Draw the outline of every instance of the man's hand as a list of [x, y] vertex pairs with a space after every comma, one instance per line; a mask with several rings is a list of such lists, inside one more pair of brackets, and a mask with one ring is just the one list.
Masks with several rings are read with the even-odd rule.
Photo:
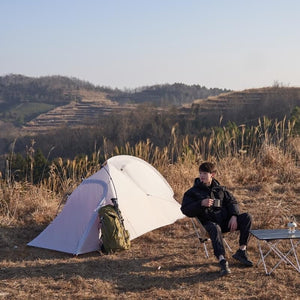
[[211, 207], [213, 205], [214, 201], [214, 200], [210, 198], [205, 198], [207, 199], [202, 200], [201, 205], [207, 207]]
[[236, 216], [232, 216], [229, 221], [228, 226], [228, 227], [230, 230], [230, 232], [236, 231], [237, 229], [237, 218]]

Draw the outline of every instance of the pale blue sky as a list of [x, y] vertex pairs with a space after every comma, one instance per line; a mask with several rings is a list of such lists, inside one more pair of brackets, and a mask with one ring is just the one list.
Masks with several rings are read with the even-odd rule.
[[60, 75], [79, 78], [97, 85], [121, 88], [134, 88], [143, 86], [178, 82], [188, 84], [199, 84], [203, 86], [239, 90], [273, 85], [275, 81], [288, 86], [300, 86], [300, 1], [295, 0], [117, 0], [0, 0], [0, 76], [13, 73], [36, 77], [48, 75]]

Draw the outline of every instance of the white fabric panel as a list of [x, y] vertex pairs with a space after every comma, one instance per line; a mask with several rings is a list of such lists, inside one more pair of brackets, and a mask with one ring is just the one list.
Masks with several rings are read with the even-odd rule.
[[[54, 220], [41, 234], [28, 244], [29, 246], [33, 246], [55, 250], [75, 254], [77, 254], [77, 249], [80, 241], [88, 225], [96, 207], [97, 207], [100, 200], [104, 198], [107, 192], [108, 184], [100, 180], [96, 176], [83, 181], [74, 191], [68, 199], [66, 204], [61, 212]], [[90, 251], [94, 251], [98, 246], [98, 239], [94, 241], [93, 240]], [[97, 227], [97, 223], [92, 228], [94, 233]]]
[[162, 176], [152, 166], [145, 162], [137, 158], [126, 165], [126, 161], [131, 158], [125, 156], [125, 161], [121, 164], [115, 164], [115, 159], [112, 163], [108, 163], [109, 171], [113, 179], [121, 212], [124, 219], [125, 228], [130, 232], [130, 239], [133, 239], [145, 233], [157, 228], [173, 223], [178, 219], [185, 217], [181, 212], [179, 203], [173, 197], [173, 191]]
[[[131, 181], [135, 183], [135, 187], [139, 187], [141, 189], [147, 194], [153, 195], [157, 195], [160, 197], [164, 197], [168, 198], [174, 194], [172, 189], [168, 183], [165, 179], [153, 166], [141, 159], [136, 157], [124, 155], [120, 155], [108, 160], [108, 166], [113, 166], [123, 174], [127, 176]], [[114, 180], [119, 177], [112, 176]]]

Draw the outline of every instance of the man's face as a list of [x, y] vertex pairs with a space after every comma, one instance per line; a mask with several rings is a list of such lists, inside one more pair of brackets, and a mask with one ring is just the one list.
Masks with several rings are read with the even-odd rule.
[[200, 175], [199, 177], [201, 182], [208, 186], [211, 184], [214, 174], [215, 173], [212, 173], [200, 171]]

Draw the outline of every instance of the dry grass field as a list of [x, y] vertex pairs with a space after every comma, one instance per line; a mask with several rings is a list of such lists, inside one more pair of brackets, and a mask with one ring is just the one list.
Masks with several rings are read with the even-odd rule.
[[[55, 216], [60, 206], [63, 193], [54, 191], [53, 184], [45, 183], [35, 186], [28, 183], [10, 183], [0, 180], [0, 299], [300, 299], [300, 274], [289, 265], [282, 263], [270, 276], [266, 276], [262, 265], [249, 268], [242, 267], [232, 259], [228, 251], [227, 255], [232, 273], [224, 277], [219, 277], [219, 267], [209, 245], [210, 258], [206, 258], [189, 219], [185, 218], [171, 225], [150, 232], [132, 241], [131, 250], [109, 255], [101, 255], [96, 252], [75, 256], [48, 250], [29, 247], [25, 245], [41, 232]], [[218, 162], [218, 178], [239, 200], [241, 211], [250, 211], [254, 220], [253, 228], [286, 228], [289, 216], [294, 214], [300, 226], [300, 207], [299, 203], [300, 191], [300, 169], [297, 162], [300, 152], [300, 138], [289, 139], [289, 146], [293, 145], [293, 152], [271, 143], [262, 145], [254, 155], [233, 154], [220, 157], [212, 156], [208, 158]], [[201, 154], [189, 156], [185, 153], [175, 164], [157, 161], [151, 161], [165, 177], [172, 187], [179, 204], [185, 190], [191, 186], [196, 176], [199, 162], [203, 161]], [[251, 259], [256, 263], [260, 257], [255, 238], [251, 237], [248, 249]], [[237, 246], [237, 232], [227, 235], [227, 240], [235, 252]], [[70, 178], [62, 178], [65, 185], [65, 190], [74, 188]], [[275, 257], [271, 256], [268, 261], [269, 264], [275, 263]], [[300, 258], [300, 246], [297, 251]], [[286, 247], [282, 243], [282, 251]], [[138, 152], [134, 153], [143, 158]]]

